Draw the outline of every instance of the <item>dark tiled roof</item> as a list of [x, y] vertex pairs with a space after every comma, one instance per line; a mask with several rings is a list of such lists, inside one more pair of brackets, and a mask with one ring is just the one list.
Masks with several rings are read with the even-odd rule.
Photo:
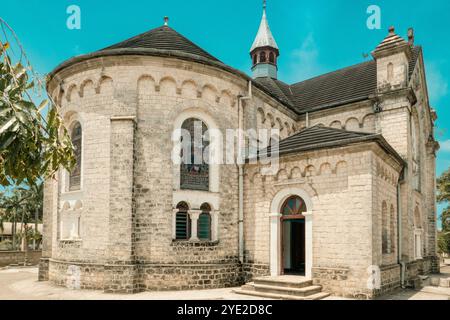
[[[398, 154], [385, 140], [380, 134], [348, 131], [345, 130], [318, 126], [312, 126], [301, 131], [279, 142], [279, 155], [283, 155], [320, 149], [339, 147], [355, 143], [360, 143], [364, 142], [375, 141], [390, 154], [397, 158], [400, 163], [404, 163], [403, 159]], [[262, 156], [270, 152], [270, 147], [260, 151], [258, 155]]]
[[219, 61], [219, 60], [183, 36], [173, 29], [167, 26], [161, 26], [114, 45], [108, 47], [99, 51], [104, 51], [114, 49], [153, 49], [157, 50], [181, 52], [199, 56], [208, 59], [215, 61]]
[[[329, 73], [297, 83], [290, 85], [278, 80], [267, 78], [258, 78], [254, 81], [262, 86], [276, 98], [281, 101], [286, 101], [286, 104], [298, 113], [322, 109], [368, 99], [372, 95], [376, 94], [377, 85], [376, 64], [375, 60], [362, 63]], [[412, 51], [409, 70], [411, 75], [415, 67], [421, 48], [420, 46], [416, 46]]]

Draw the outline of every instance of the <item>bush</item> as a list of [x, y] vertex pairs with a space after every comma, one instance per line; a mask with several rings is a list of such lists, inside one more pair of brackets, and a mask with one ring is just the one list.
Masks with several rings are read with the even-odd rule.
[[5, 240], [0, 242], [0, 251], [11, 251], [13, 249], [13, 245], [11, 240]]

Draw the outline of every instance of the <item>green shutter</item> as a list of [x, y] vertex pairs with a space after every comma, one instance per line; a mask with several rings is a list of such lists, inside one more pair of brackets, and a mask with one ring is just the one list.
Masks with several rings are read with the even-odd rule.
[[188, 214], [184, 212], [178, 212], [176, 215], [176, 239], [179, 240], [187, 240], [189, 237], [189, 225]]
[[201, 240], [210, 240], [211, 238], [211, 219], [210, 214], [206, 213], [202, 213], [199, 217], [198, 222], [198, 238]]

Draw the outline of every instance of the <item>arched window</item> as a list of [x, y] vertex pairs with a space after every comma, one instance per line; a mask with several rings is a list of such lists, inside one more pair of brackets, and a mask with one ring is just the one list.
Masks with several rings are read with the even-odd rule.
[[274, 64], [275, 62], [275, 56], [273, 52], [270, 52], [269, 55], [269, 62]]
[[382, 206], [382, 252], [383, 254], [387, 254], [389, 253], [388, 238], [389, 240], [388, 231], [388, 210], [386, 202], [383, 201]]
[[266, 54], [265, 52], [261, 52], [260, 55], [260, 57], [259, 62], [262, 63], [266, 62]]
[[180, 202], [177, 206], [178, 211], [176, 214], [176, 239], [179, 240], [188, 240], [191, 236], [190, 228], [191, 220], [188, 213], [189, 207], [186, 202]]
[[395, 210], [393, 205], [391, 205], [390, 212], [390, 241], [391, 253], [395, 252], [396, 245], [395, 230], [395, 225], [396, 227], [395, 220]]
[[197, 227], [198, 237], [199, 240], [211, 240], [211, 208], [209, 204], [205, 203], [200, 207], [202, 213], [199, 215]]
[[390, 83], [393, 80], [394, 76], [394, 67], [392, 63], [389, 63], [387, 67], [387, 79]]
[[184, 121], [181, 128], [184, 130], [183, 136], [189, 139], [189, 141], [182, 141], [183, 148], [182, 149], [190, 153], [189, 155], [182, 155], [182, 162], [180, 168], [180, 188], [183, 189], [209, 191], [209, 159], [205, 159], [210, 155], [205, 155], [204, 152], [209, 144], [209, 138], [207, 135], [207, 125], [199, 119], [191, 118]]
[[298, 196], [292, 196], [285, 201], [281, 209], [281, 214], [284, 216], [296, 216], [303, 215], [303, 213], [307, 212], [307, 208], [305, 203], [303, 199]]
[[416, 207], [414, 213], [414, 227], [417, 229], [421, 229], [422, 227], [421, 223], [421, 219], [420, 212], [418, 207]]
[[74, 154], [76, 163], [73, 169], [69, 175], [69, 191], [73, 191], [80, 190], [81, 186], [81, 172], [82, 150], [82, 129], [80, 123], [76, 122], [71, 132], [71, 137], [72, 143], [74, 147]]
[[257, 54], [254, 54], [253, 59], [253, 65], [256, 65], [257, 63]]
[[418, 207], [416, 206], [415, 210], [414, 211], [414, 251], [415, 259], [422, 259], [422, 237], [423, 231], [422, 226], [421, 215]]

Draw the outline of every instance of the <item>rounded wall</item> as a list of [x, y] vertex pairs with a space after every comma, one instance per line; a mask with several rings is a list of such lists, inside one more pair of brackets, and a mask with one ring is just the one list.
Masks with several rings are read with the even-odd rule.
[[[158, 57], [121, 57], [95, 59], [74, 65], [59, 72], [48, 85], [49, 91], [61, 106], [61, 112], [68, 127], [75, 118], [83, 128], [81, 190], [67, 191], [67, 172], [61, 172], [59, 178], [58, 211], [52, 232], [53, 236], [49, 279], [64, 286], [69, 276], [67, 266], [97, 266], [90, 271], [91, 277], [81, 276], [81, 287], [98, 288], [113, 272], [122, 273], [117, 264], [119, 260], [141, 266], [115, 284], [117, 291], [131, 285], [134, 290], [157, 289], [162, 280], [167, 287], [166, 270], [183, 276], [171, 278], [170, 288], [203, 288], [235, 285], [239, 271], [237, 260], [237, 230], [238, 194], [237, 169], [234, 163], [215, 167], [213, 188], [208, 191], [179, 190], [175, 184], [177, 167], [171, 160], [173, 144], [171, 139], [175, 124], [180, 114], [193, 111], [200, 118], [224, 133], [226, 129], [236, 129], [238, 121], [237, 95], [246, 89], [246, 81], [223, 71], [190, 62]], [[200, 199], [212, 204], [217, 215], [217, 240], [208, 242], [181, 242], [173, 240], [173, 221], [174, 199], [182, 197]], [[83, 202], [83, 209], [79, 213], [79, 239], [63, 239], [61, 224], [67, 215], [61, 213], [78, 201]], [[117, 187], [131, 184], [131, 188], [122, 188], [126, 194], [119, 199], [113, 196]], [[130, 157], [114, 155], [131, 143]], [[216, 268], [221, 276], [214, 279], [205, 279], [205, 274]], [[123, 169], [132, 168], [132, 175], [126, 177], [118, 175]], [[134, 126], [122, 138], [125, 126]], [[192, 277], [199, 278], [203, 281], [194, 281]]]

